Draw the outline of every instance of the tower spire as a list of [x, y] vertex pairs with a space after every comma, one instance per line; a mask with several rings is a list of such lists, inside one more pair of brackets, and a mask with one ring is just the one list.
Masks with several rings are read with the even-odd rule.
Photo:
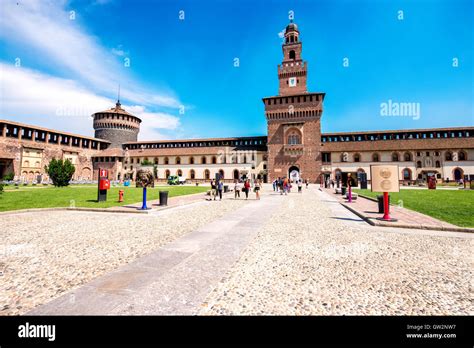
[[121, 107], [120, 98], [120, 82], [118, 85], [118, 96], [117, 100], [116, 107], [119, 108]]

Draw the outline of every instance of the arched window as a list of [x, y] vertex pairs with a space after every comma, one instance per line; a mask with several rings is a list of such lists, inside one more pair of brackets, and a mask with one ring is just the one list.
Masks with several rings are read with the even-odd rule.
[[195, 178], [195, 172], [192, 168], [190, 171], [190, 175], [189, 175], [191, 180], [194, 180]]
[[409, 152], [405, 152], [404, 155], [404, 161], [411, 161], [412, 159], [411, 154]]
[[220, 178], [223, 179], [224, 179], [224, 170], [220, 169], [219, 172]]
[[418, 168], [422, 168], [422, 162], [421, 161], [417, 161], [416, 167]]
[[291, 131], [293, 132], [289, 133], [287, 140], [289, 145], [294, 145], [301, 144], [301, 140], [300, 135], [295, 131]]
[[239, 179], [240, 173], [239, 175], [239, 170], [235, 169], [234, 168], [233, 174], [233, 178], [237, 180]]
[[30, 165], [28, 160], [25, 160], [24, 163], [24, 167], [29, 167]]
[[459, 161], [463, 161], [467, 160], [467, 156], [466, 152], [462, 151], [459, 151], [458, 157]]
[[411, 170], [407, 168], [405, 168], [402, 173], [403, 175], [403, 180], [411, 180]]
[[170, 171], [168, 170], [166, 170], [165, 173], [165, 178], [167, 179], [170, 175]]
[[213, 156], [212, 159], [212, 164], [216, 164], [217, 163], [217, 159], [216, 156]]
[[392, 152], [392, 160], [393, 162], [397, 162], [399, 161], [399, 157], [398, 153], [394, 152], [393, 154]]
[[156, 156], [154, 159], [154, 163], [156, 166], [159, 162], [158, 163], [158, 159]]
[[177, 170], [177, 175], [180, 176], [182, 176], [182, 170], [180, 169]]
[[192, 164], [194, 164], [194, 157], [190, 157], [189, 159], [189, 163]]
[[289, 59], [295, 59], [295, 51], [293, 50], [292, 49], [289, 53]]
[[379, 155], [378, 153], [374, 153], [372, 156], [372, 161], [375, 162], [379, 162], [380, 158], [379, 159]]
[[356, 153], [355, 155], [354, 153], [354, 162], [360, 162], [360, 154]]
[[209, 180], [210, 178], [210, 172], [207, 168], [204, 172], [204, 174], [205, 180]]
[[202, 164], [206, 164], [207, 162], [207, 160], [205, 156], [202, 156], [201, 161]]
[[441, 167], [440, 162], [438, 159], [435, 163], [436, 168], [440, 168]]
[[181, 164], [181, 158], [180, 157], [176, 157], [176, 164]]
[[164, 159], [164, 164], [167, 165], [169, 164], [169, 159], [170, 158], [166, 157]]
[[452, 161], [452, 153], [448, 151], [449, 152], [446, 152], [445, 156], [445, 160], [448, 161]]

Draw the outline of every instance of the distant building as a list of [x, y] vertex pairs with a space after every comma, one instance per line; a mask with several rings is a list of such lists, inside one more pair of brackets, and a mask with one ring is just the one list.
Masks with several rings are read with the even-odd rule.
[[474, 127], [467, 127], [336, 133], [321, 133], [320, 120], [322, 116], [325, 93], [312, 93], [307, 91], [307, 64], [302, 58], [302, 43], [297, 25], [291, 22], [286, 29], [282, 63], [278, 66], [279, 92], [277, 96], [263, 98], [269, 136], [152, 141], [137, 141], [141, 120], [123, 109], [119, 101], [114, 108], [93, 114], [94, 138], [0, 119], [0, 178], [12, 172], [16, 179], [30, 181], [46, 178], [44, 167], [53, 158], [70, 159], [76, 168], [74, 179], [82, 180], [96, 179], [98, 168], [108, 168], [111, 179], [120, 180], [129, 178], [134, 179], [138, 169], [145, 166], [154, 170], [157, 180], [164, 182], [169, 175], [183, 176], [192, 182], [207, 181], [219, 175], [225, 182], [245, 177], [271, 181], [278, 177], [303, 178], [317, 183], [322, 178], [341, 178], [348, 173], [366, 173], [370, 181], [370, 165], [383, 163], [399, 165], [401, 183], [410, 184], [434, 174], [439, 181], [463, 179], [467, 175], [474, 181]]

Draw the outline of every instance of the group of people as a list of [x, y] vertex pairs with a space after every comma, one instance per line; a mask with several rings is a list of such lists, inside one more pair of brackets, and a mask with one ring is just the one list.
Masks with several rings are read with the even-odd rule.
[[[250, 179], [240, 180], [236, 179], [234, 182], [234, 199], [240, 198], [240, 194], [242, 191], [245, 195], [245, 199], [249, 199], [249, 194], [252, 189], [252, 187]], [[211, 193], [210, 191], [211, 200], [216, 200], [217, 197], [219, 197], [219, 200], [222, 200], [222, 196], [224, 184], [222, 180], [216, 180], [212, 179], [210, 185], [211, 183]], [[260, 191], [262, 187], [262, 183], [260, 179], [256, 179], [254, 182], [253, 189], [256, 195], [256, 199], [260, 201]]]
[[[234, 197], [235, 199], [240, 198], [240, 192], [242, 191], [245, 195], [245, 199], [248, 199], [249, 195], [249, 193], [251, 190], [251, 184], [250, 179], [245, 179], [247, 180], [235, 180], [234, 183]], [[260, 179], [256, 179], [254, 182], [254, 186], [253, 191], [254, 191], [256, 195], [256, 199], [259, 200], [260, 198], [260, 191], [262, 187], [262, 184]]]
[[[291, 192], [291, 188], [293, 187], [292, 183], [294, 183], [289, 178], [285, 177], [281, 178], [279, 177], [272, 182], [273, 190], [273, 191], [278, 192], [280, 192], [280, 195], [286, 195]], [[302, 194], [303, 180], [299, 178], [296, 182], [298, 188], [298, 192]], [[307, 178], [304, 182], [306, 186], [306, 188], [308, 188], [309, 182]]]

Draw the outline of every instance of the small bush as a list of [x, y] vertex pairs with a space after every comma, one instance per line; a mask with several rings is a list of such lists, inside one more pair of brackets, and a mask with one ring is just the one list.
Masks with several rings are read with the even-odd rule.
[[13, 180], [14, 176], [14, 173], [8, 173], [4, 175], [2, 179], [6, 181], [10, 181]]
[[2, 194], [4, 189], [4, 184], [0, 183], [0, 194]]
[[75, 168], [72, 163], [68, 160], [62, 161], [64, 160], [56, 160], [54, 157], [50, 162], [48, 166], [45, 166], [45, 169], [53, 183], [53, 185], [57, 187], [61, 187], [68, 186], [71, 179], [75, 171]]

